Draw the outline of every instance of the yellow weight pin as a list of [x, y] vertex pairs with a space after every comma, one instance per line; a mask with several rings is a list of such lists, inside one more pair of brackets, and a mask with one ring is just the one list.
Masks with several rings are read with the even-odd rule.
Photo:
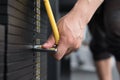
[[51, 26], [55, 40], [57, 46], [59, 39], [59, 34], [56, 22], [55, 23], [55, 18], [54, 18], [52, 10], [50, 4], [49, 0], [44, 0], [45, 7], [48, 15]]
[[60, 38], [58, 30], [57, 25], [55, 21], [55, 19], [53, 15], [53, 14], [49, 0], [44, 0], [45, 10], [46, 8], [47, 13], [51, 26], [52, 30], [55, 40], [55, 46], [52, 48], [46, 49], [42, 48], [42, 46], [41, 45], [37, 46], [34, 47], [35, 50], [41, 52], [52, 52], [56, 53], [57, 51], [57, 49], [56, 48], [59, 41], [59, 37]]

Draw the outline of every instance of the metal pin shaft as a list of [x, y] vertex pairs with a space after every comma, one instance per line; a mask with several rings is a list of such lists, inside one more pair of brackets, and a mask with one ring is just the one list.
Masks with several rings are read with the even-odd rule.
[[56, 48], [52, 48], [46, 49], [41, 47], [41, 45], [34, 45], [36, 46], [32, 49], [35, 51], [39, 52], [43, 52], [56, 53], [57, 51], [57, 49]]

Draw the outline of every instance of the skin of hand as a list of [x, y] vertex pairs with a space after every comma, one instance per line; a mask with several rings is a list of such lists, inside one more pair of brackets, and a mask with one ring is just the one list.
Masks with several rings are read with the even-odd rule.
[[[56, 54], [53, 56], [58, 60], [60, 60], [64, 55], [68, 54], [72, 51], [78, 49], [81, 43], [83, 35], [83, 32], [84, 28], [79, 27], [81, 26], [79, 20], [75, 20], [77, 19], [72, 15], [70, 14], [69, 16], [69, 14], [61, 18], [58, 22], [58, 28], [60, 36], [60, 38], [57, 49], [58, 50]], [[49, 48], [52, 47], [55, 43], [55, 41], [53, 36], [52, 34], [44, 45], [43, 43], [43, 47], [45, 48]]]
[[[59, 42], [57, 46], [57, 50], [58, 50], [56, 54], [52, 55], [58, 60], [60, 60], [63, 56], [68, 54], [73, 51], [78, 49], [80, 47], [82, 40], [85, 26], [86, 26], [90, 19], [93, 14], [97, 8], [94, 8], [94, 6], [97, 7], [102, 3], [102, 1], [92, 0], [78, 0], [76, 4], [73, 9], [59, 20], [57, 24], [59, 33], [60, 34], [60, 38]], [[48, 39], [42, 46], [44, 48], [50, 48], [54, 46], [55, 42], [54, 36], [52, 34]], [[97, 4], [93, 3], [89, 3], [89, 1], [97, 2], [95, 3]], [[90, 9], [90, 10], [87, 9], [91, 8]], [[83, 5], [80, 5], [81, 4]]]

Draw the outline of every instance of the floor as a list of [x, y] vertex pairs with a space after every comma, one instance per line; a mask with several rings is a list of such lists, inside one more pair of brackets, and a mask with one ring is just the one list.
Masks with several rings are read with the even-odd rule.
[[[96, 74], [96, 72], [92, 72], [79, 70], [75, 70], [77, 71], [72, 71], [71, 76], [71, 80], [98, 80], [98, 78]], [[113, 71], [113, 80], [120, 80], [118, 75], [116, 71], [116, 68], [114, 66]]]

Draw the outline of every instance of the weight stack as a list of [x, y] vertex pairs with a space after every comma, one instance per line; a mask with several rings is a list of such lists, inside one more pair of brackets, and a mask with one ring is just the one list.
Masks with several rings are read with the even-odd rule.
[[[48, 19], [45, 20], [47, 21], [43, 21], [46, 19], [43, 17], [47, 15], [43, 14], [41, 15], [45, 15], [41, 17], [40, 11], [41, 12], [45, 12], [44, 11], [40, 9], [40, 0], [0, 0], [0, 80], [47, 80], [47, 54], [45, 54], [38, 52], [32, 51], [31, 48], [33, 48], [34, 45], [38, 44], [42, 44], [47, 39]], [[42, 20], [43, 18], [44, 20]]]
[[0, 31], [1, 29], [0, 34], [0, 80], [3, 80], [4, 74], [4, 53], [5, 53], [4, 49], [5, 45], [4, 46], [5, 40], [4, 42], [5, 38], [5, 35], [4, 37], [5, 31], [5, 26], [1, 25], [0, 26]]

